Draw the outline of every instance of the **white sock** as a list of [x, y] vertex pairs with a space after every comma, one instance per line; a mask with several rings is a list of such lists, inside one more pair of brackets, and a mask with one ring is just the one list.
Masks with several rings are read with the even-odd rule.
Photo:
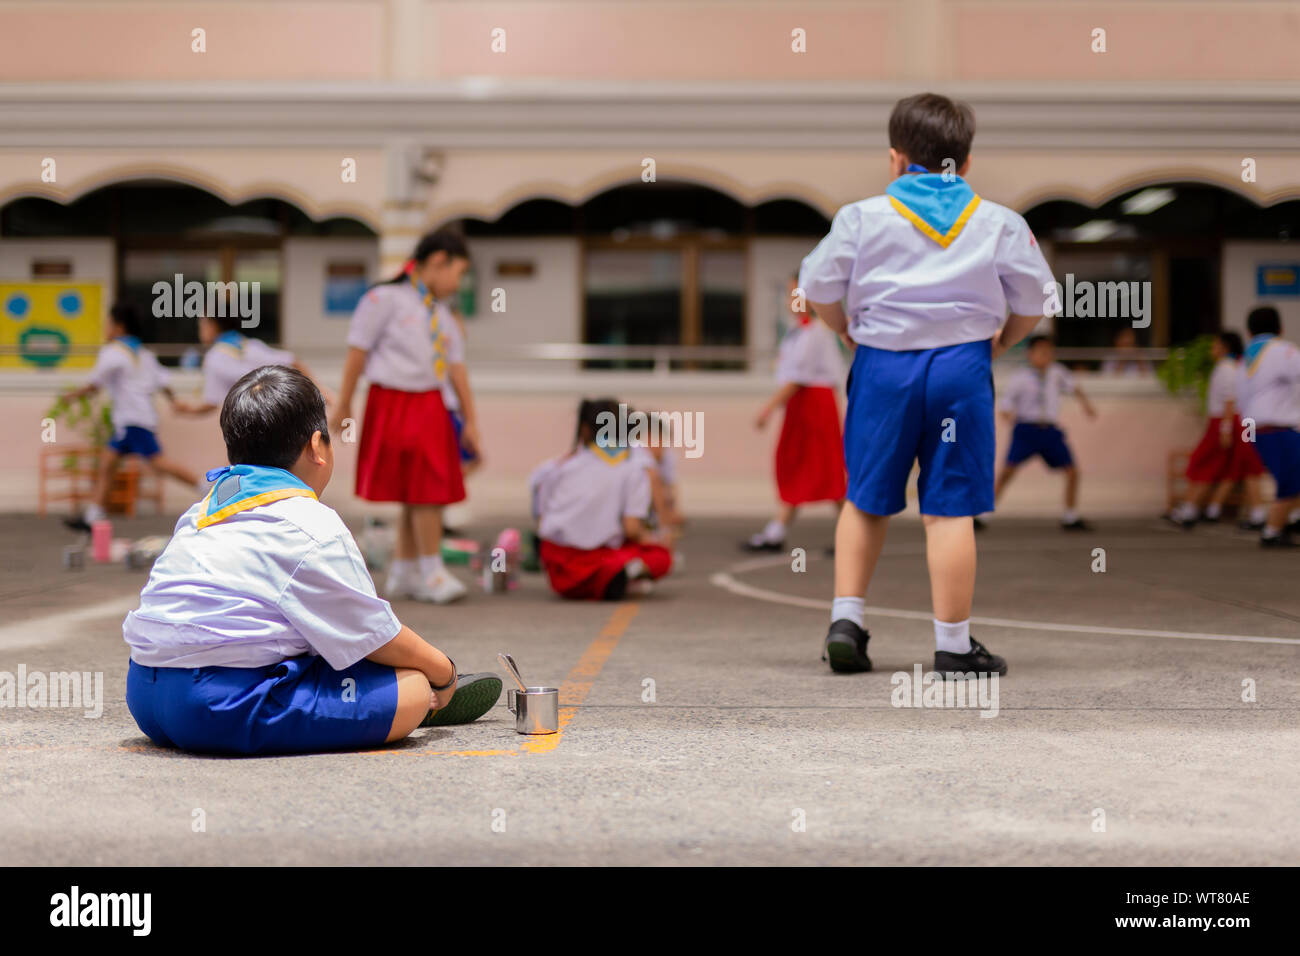
[[625, 565], [623, 569], [628, 579], [632, 580], [644, 577], [648, 577], [649, 573], [647, 568], [641, 558], [634, 558]]
[[785, 523], [773, 518], [765, 527], [761, 534], [764, 540], [773, 543], [778, 543], [784, 541], [786, 533], [786, 527]]
[[1257, 506], [1251, 509], [1249, 517], [1252, 523], [1261, 523], [1265, 521], [1267, 516], [1267, 508], [1264, 506]]
[[1076, 510], [1072, 509], [1067, 509], [1064, 513], [1062, 520], [1064, 524], [1069, 524], [1073, 523], [1079, 519], [1079, 516]]
[[413, 579], [416, 569], [416, 562], [409, 559], [395, 559], [391, 562], [387, 581], [389, 590], [395, 590], [405, 586]]
[[1174, 516], [1180, 520], [1189, 521], [1196, 520], [1199, 515], [1199, 508], [1193, 503], [1189, 502], [1185, 502], [1175, 507]]
[[1205, 510], [1205, 516], [1212, 520], [1217, 520], [1221, 515], [1221, 505], [1214, 503], [1210, 503]]
[[106, 516], [106, 512], [99, 504], [91, 503], [86, 506], [84, 516], [84, 520], [88, 523], [92, 523], [96, 521], [103, 520]]
[[418, 560], [419, 573], [426, 581], [434, 578], [443, 573], [444, 569], [444, 564], [441, 555], [421, 555]]
[[961, 654], [965, 654], [971, 651], [969, 628], [969, 619], [954, 623], [941, 622], [935, 618], [934, 625], [936, 644], [936, 650]]
[[1293, 523], [1300, 519], [1300, 509], [1296, 509], [1289, 512], [1287, 519], [1288, 523]]
[[1262, 531], [1262, 537], [1271, 539], [1279, 536], [1282, 529], [1267, 524]]
[[865, 600], [861, 597], [834, 597], [832, 607], [832, 622], [843, 619], [855, 623], [858, 627], [862, 627], [865, 613]]

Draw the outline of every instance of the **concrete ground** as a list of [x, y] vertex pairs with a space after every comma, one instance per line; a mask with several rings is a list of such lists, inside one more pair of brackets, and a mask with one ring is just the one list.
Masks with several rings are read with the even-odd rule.
[[[893, 674], [928, 668], [933, 648], [922, 536], [916, 522], [896, 522], [868, 602], [875, 674], [836, 677], [818, 660], [830, 591], [829, 520], [808, 518], [788, 544], [807, 549], [807, 571], [793, 572], [789, 557], [746, 559], [734, 546], [753, 522], [697, 520], [685, 542], [686, 567], [649, 598], [622, 605], [562, 603], [533, 575], [505, 597], [474, 592], [457, 607], [397, 604], [400, 617], [470, 670], [493, 669], [497, 650], [511, 651], [530, 682], [563, 683], [563, 733], [542, 739], [517, 736], [504, 702], [474, 726], [417, 731], [410, 740], [375, 753], [246, 759], [197, 757], [155, 748], [138, 731], [123, 702], [126, 655], [119, 624], [145, 577], [114, 565], [64, 572], [59, 557], [69, 537], [52, 519], [0, 516], [0, 672], [103, 671], [105, 703], [98, 720], [71, 709], [0, 709], [0, 862], [12, 864], [1226, 864], [1293, 864], [1300, 854], [1294, 796], [1300, 791], [1300, 587], [1300, 554], [1262, 553], [1252, 538], [1218, 527], [1185, 534], [1151, 520], [1106, 521], [1091, 535], [1065, 535], [1047, 521], [999, 520], [982, 536], [976, 636], [1010, 661], [991, 719], [976, 708], [896, 707]], [[169, 522], [140, 518], [118, 529], [133, 536], [167, 528]]]

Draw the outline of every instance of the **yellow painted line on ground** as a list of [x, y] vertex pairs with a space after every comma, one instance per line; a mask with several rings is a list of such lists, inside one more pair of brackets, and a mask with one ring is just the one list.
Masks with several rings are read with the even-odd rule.
[[576, 714], [613, 651], [639, 609], [639, 604], [632, 603], [618, 607], [604, 627], [566, 677], [559, 690], [560, 704], [557, 733], [529, 738], [519, 747], [522, 752], [536, 754], [554, 751], [561, 741], [568, 725]]

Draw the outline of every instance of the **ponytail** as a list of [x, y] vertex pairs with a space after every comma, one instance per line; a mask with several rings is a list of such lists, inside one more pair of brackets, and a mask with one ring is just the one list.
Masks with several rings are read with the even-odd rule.
[[469, 259], [468, 248], [462, 235], [451, 228], [444, 227], [425, 234], [421, 239], [401, 272], [379, 284], [394, 284], [408, 282], [410, 274], [417, 264], [423, 263], [432, 255], [442, 252], [450, 259]]

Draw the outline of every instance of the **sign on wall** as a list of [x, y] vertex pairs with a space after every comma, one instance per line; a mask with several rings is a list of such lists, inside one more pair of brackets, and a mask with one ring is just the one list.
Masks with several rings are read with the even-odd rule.
[[88, 368], [94, 365], [95, 352], [71, 355], [72, 346], [99, 346], [103, 341], [102, 287], [100, 283], [22, 282], [0, 282], [0, 368]]
[[1300, 296], [1300, 263], [1274, 263], [1257, 265], [1257, 293], [1258, 297]]

